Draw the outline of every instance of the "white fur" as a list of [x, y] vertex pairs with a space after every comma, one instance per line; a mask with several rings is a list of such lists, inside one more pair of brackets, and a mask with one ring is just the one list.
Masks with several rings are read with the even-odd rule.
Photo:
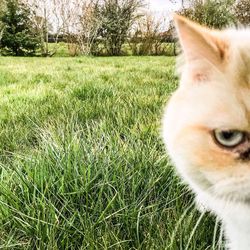
[[[237, 154], [218, 148], [208, 133], [191, 127], [197, 125], [203, 127], [209, 131], [218, 128], [231, 128], [250, 132], [250, 30], [228, 30], [216, 33], [220, 38], [230, 42], [230, 61], [222, 71], [219, 65], [212, 64], [217, 61], [215, 55], [212, 57], [213, 63], [204, 57], [197, 60], [197, 52], [192, 56], [192, 48], [195, 48], [197, 39], [197, 49], [203, 50], [201, 54], [206, 55], [205, 45], [198, 44], [205, 39], [199, 37], [202, 29], [177, 16], [176, 21], [184, 51], [188, 47], [188, 55], [193, 61], [187, 61], [181, 69], [181, 78], [180, 87], [170, 100], [163, 119], [163, 137], [169, 153], [179, 173], [195, 193], [198, 203], [203, 204], [200, 208], [209, 210], [221, 219], [230, 250], [250, 250], [250, 161], [244, 162], [237, 160]], [[194, 84], [191, 75], [197, 68], [201, 73], [205, 69], [204, 77]], [[185, 133], [187, 127], [189, 132]], [[203, 152], [204, 156], [199, 157]], [[210, 47], [209, 54], [212, 51]]]

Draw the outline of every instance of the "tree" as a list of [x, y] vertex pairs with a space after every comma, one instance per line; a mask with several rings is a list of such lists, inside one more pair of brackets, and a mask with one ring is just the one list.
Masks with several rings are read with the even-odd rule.
[[1, 15], [0, 20], [4, 27], [2, 34], [2, 38], [1, 42], [0, 47], [5, 53], [17, 56], [20, 56], [34, 54], [36, 49], [38, 48], [40, 43], [39, 38], [35, 31], [33, 21], [32, 23], [31, 14], [32, 14], [30, 10], [26, 4], [18, 0], [9, 0], [6, 4], [6, 8], [5, 12]]
[[129, 32], [133, 25], [135, 21], [140, 15], [137, 10], [142, 6], [142, 0], [102, 0], [104, 1], [99, 1], [95, 8], [95, 14], [97, 20], [101, 20], [100, 29], [99, 27], [98, 33], [101, 37], [108, 54], [114, 56], [121, 55], [122, 46], [125, 42], [128, 36]]
[[53, 40], [56, 45], [59, 39], [63, 37], [68, 42], [67, 38], [71, 37], [71, 29], [75, 30], [75, 26], [79, 19], [79, 6], [82, 0], [23, 0], [29, 7], [33, 13], [32, 20], [34, 24], [36, 32], [39, 34], [41, 45], [41, 52], [42, 56], [53, 56], [57, 50], [57, 46], [53, 46], [53, 49], [49, 49], [49, 37], [54, 39]]
[[163, 38], [165, 27], [167, 27], [166, 20], [164, 17], [157, 17], [151, 13], [150, 12], [146, 12], [144, 16], [138, 19], [134, 28], [134, 31], [129, 42], [131, 48], [134, 55], [160, 55], [164, 53]]
[[[6, 5], [6, 1], [4, 0], [0, 2], [0, 16], [4, 14], [3, 13], [5, 12]], [[0, 19], [0, 41], [1, 41], [4, 29], [5, 28], [3, 23]]]
[[234, 6], [234, 14], [238, 22], [239, 21], [241, 24], [246, 25], [250, 25], [250, 1], [248, 0], [238, 0]]
[[81, 6], [83, 5], [86, 0], [82, 1], [83, 0], [55, 0], [51, 1], [50, 5], [50, 7], [53, 2], [52, 11], [52, 13], [54, 18], [54, 22], [53, 22], [57, 35], [61, 35], [67, 43], [69, 55], [74, 56], [78, 54], [78, 48], [77, 37], [79, 32], [78, 30], [80, 15]]
[[90, 54], [94, 55], [98, 54], [101, 47], [100, 45], [101, 41], [100, 36], [101, 38], [101, 33], [100, 35], [103, 20], [99, 16], [99, 5], [98, 1], [92, 0], [88, 0], [90, 1], [85, 1], [83, 5], [81, 7], [81, 13], [79, 21], [80, 27], [79, 25], [78, 40], [79, 46], [81, 50], [82, 53], [86, 55], [90, 55]]
[[26, 4], [30, 9], [32, 14], [31, 16], [35, 31], [39, 36], [40, 40], [40, 45], [41, 55], [44, 56], [50, 56], [51, 52], [49, 51], [48, 40], [49, 34], [49, 30], [51, 27], [49, 18], [50, 16], [50, 11], [48, 11], [48, 1], [46, 0], [40, 1], [42, 0], [22, 0], [22, 2]]
[[212, 28], [216, 28], [220, 29], [225, 27], [235, 22], [235, 19], [232, 11], [232, 7], [234, 2], [234, 0], [205, 0], [207, 1], [201, 0], [192, 0], [194, 1], [190, 1], [190, 7], [181, 9], [179, 13], [180, 14], [200, 23]]

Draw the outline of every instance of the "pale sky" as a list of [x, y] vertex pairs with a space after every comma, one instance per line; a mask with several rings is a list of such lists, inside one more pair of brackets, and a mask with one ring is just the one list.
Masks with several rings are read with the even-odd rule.
[[171, 0], [148, 0], [150, 5], [150, 9], [153, 11], [160, 12], [171, 12], [180, 8], [181, 4], [181, 0], [169, 1]]

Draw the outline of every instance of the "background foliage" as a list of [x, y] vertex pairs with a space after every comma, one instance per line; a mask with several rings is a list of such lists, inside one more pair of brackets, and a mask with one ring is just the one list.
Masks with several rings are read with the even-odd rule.
[[[23, 55], [35, 54], [45, 56], [54, 56], [60, 48], [59, 42], [64, 42], [69, 56], [86, 55], [157, 55], [176, 55], [175, 36], [172, 22], [170, 16], [158, 16], [151, 13], [147, 7], [145, 0], [74, 0], [69, 1], [63, 0], [55, 0], [51, 1], [47, 0], [17, 0], [5, 1], [1, 1], [0, 22], [0, 40], [2, 54]], [[220, 29], [232, 25], [249, 25], [250, 6], [249, 1], [243, 0], [187, 0], [183, 1], [183, 5], [179, 13], [193, 20], [205, 25]]]
[[28, 6], [23, 3], [16, 0], [9, 0], [6, 4], [5, 8], [0, 17], [0, 19], [2, 26], [1, 40], [0, 47], [3, 54], [19, 56], [30, 55], [35, 54], [35, 50], [39, 47], [39, 39], [37, 34], [35, 31], [33, 23], [31, 17], [31, 11]]
[[208, 27], [220, 29], [224, 28], [235, 23], [236, 21], [236, 17], [238, 17], [234, 15], [233, 8], [234, 0], [205, 0], [207, 1], [199, 0], [193, 0], [188, 8], [184, 8], [179, 12], [180, 14]]

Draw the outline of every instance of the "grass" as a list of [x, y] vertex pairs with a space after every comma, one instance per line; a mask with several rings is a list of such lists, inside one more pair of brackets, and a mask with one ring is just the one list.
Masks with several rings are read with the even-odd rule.
[[176, 87], [178, 80], [174, 75], [174, 58], [156, 57], [87, 58], [0, 58], [0, 179], [0, 249], [159, 249], [194, 250], [218, 249], [219, 226], [207, 214], [202, 216], [194, 208], [191, 195], [175, 175], [165, 151], [160, 135], [161, 118], [164, 106], [169, 96]]

